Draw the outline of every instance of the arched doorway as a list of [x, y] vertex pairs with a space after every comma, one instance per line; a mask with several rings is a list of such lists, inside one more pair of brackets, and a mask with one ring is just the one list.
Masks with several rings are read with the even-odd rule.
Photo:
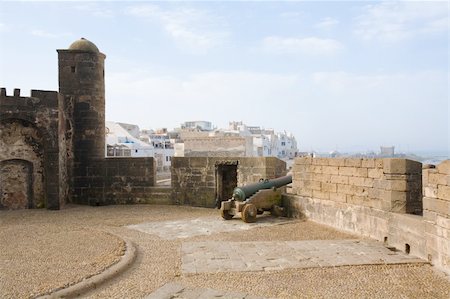
[[0, 161], [0, 209], [17, 209], [34, 208], [33, 175], [33, 164], [29, 161], [17, 159], [12, 159], [8, 160]]
[[5, 119], [0, 122], [0, 208], [5, 209], [17, 209], [43, 207], [47, 206], [45, 191], [44, 176], [45, 178], [44, 155], [44, 140], [39, 130], [35, 127], [33, 123], [20, 119]]

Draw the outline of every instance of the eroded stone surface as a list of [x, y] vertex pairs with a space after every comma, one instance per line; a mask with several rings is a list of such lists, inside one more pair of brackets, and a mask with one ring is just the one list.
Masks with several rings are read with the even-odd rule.
[[394, 252], [375, 242], [356, 240], [318, 240], [314, 241], [289, 241], [267, 242], [217, 242], [213, 241], [199, 242], [185, 242], [182, 246], [182, 272], [186, 274], [197, 273], [236, 272], [281, 270], [293, 268], [331, 267], [353, 265], [388, 264], [419, 263], [425, 263], [424, 260], [398, 252]]
[[226, 221], [219, 217], [213, 217], [181, 220], [175, 221], [151, 222], [127, 226], [128, 228], [140, 231], [145, 233], [157, 235], [162, 239], [171, 240], [181, 238], [187, 238], [200, 235], [210, 235], [214, 233], [248, 230], [257, 227], [262, 227], [276, 225], [286, 223], [293, 221], [286, 218], [277, 218], [266, 216], [268, 217], [259, 217], [257, 223], [244, 223], [241, 219], [237, 218]]

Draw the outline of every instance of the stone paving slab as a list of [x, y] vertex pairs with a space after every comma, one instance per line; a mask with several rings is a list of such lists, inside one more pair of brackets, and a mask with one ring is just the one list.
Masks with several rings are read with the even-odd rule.
[[427, 263], [423, 260], [400, 252], [392, 251], [385, 247], [381, 243], [363, 240], [319, 240], [317, 241], [291, 241], [261, 242], [220, 242], [216, 241], [194, 242], [183, 242], [182, 247], [182, 272], [186, 274], [200, 273], [266, 271], [281, 270], [291, 268], [330, 267], [356, 265], [389, 264], [420, 263]]
[[264, 299], [263, 297], [259, 297], [242, 293], [234, 292], [221, 291], [208, 288], [200, 288], [186, 287], [180, 284], [171, 282], [166, 284], [151, 294], [145, 297], [145, 299], [208, 299], [212, 298], [233, 299]]
[[127, 226], [127, 228], [132, 229], [146, 233], [156, 235], [163, 239], [170, 240], [181, 238], [187, 238], [200, 235], [210, 235], [216, 233], [237, 231], [248, 230], [257, 227], [262, 227], [290, 223], [296, 220], [284, 218], [277, 218], [269, 216], [265, 217], [259, 217], [257, 222], [253, 223], [245, 223], [240, 219], [224, 220], [219, 216], [215, 217], [206, 217], [194, 219], [154, 222], [150, 222], [134, 225]]

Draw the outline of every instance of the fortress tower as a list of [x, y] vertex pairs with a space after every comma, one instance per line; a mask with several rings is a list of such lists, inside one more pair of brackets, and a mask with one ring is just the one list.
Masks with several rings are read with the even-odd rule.
[[104, 72], [104, 60], [106, 56], [99, 52], [98, 48], [91, 42], [83, 38], [71, 44], [68, 50], [58, 50], [59, 78], [59, 92], [69, 99], [73, 104], [73, 142], [75, 153], [75, 162], [82, 162], [86, 159], [104, 158], [105, 154], [105, 95]]
[[67, 146], [69, 155], [73, 153], [73, 157], [68, 156], [68, 164], [69, 170], [73, 175], [72, 186], [73, 194], [72, 198], [74, 203], [88, 203], [82, 189], [91, 187], [83, 183], [83, 177], [87, 177], [87, 167], [95, 160], [105, 159], [105, 94], [104, 71], [104, 61], [106, 56], [99, 51], [95, 44], [85, 39], [81, 38], [70, 45], [69, 49], [58, 50], [59, 88], [60, 94], [64, 95], [69, 120], [66, 125], [66, 129], [69, 133]]
[[69, 49], [58, 49], [59, 92], [53, 91], [32, 90], [29, 97], [20, 96], [20, 89], [14, 89], [13, 95], [8, 95], [5, 87], [0, 89], [0, 209], [14, 209], [37, 208], [59, 209], [68, 203], [99, 205], [140, 202], [152, 194], [155, 183], [155, 162], [153, 157], [137, 158], [105, 158], [105, 97], [104, 64], [105, 57], [92, 42], [82, 38], [72, 43]]

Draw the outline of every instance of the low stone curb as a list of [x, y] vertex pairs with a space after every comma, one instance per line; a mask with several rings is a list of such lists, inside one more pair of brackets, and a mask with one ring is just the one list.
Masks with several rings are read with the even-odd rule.
[[116, 263], [108, 268], [104, 271], [98, 274], [83, 280], [80, 282], [70, 286], [66, 288], [60, 289], [55, 291], [50, 294], [37, 297], [37, 299], [69, 298], [77, 297], [86, 292], [97, 288], [101, 284], [108, 280], [125, 271], [134, 261], [137, 255], [137, 251], [135, 245], [130, 241], [126, 239], [123, 239], [126, 245], [125, 252], [121, 259]]

